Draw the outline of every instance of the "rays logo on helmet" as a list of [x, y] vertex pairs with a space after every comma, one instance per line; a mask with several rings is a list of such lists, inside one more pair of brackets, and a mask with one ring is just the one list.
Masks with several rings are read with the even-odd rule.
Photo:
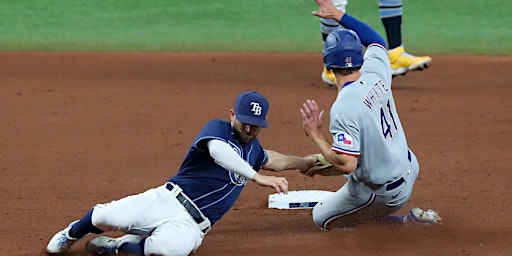
[[339, 133], [337, 133], [335, 137], [337, 142], [343, 144], [343, 145], [352, 147], [353, 145], [352, 140], [353, 142], [352, 136], [343, 132]]

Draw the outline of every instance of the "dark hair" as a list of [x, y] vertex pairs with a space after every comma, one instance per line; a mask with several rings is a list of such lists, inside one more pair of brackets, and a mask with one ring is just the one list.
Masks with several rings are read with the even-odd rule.
[[362, 67], [358, 66], [360, 67], [343, 68], [332, 68], [333, 73], [338, 73], [344, 76], [352, 74], [356, 71], [357, 71]]

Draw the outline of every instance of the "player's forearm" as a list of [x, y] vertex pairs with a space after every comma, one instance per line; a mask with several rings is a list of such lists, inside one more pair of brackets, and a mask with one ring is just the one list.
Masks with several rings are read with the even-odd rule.
[[348, 29], [350, 29], [356, 32], [360, 39], [362, 44], [367, 47], [369, 44], [376, 43], [386, 47], [385, 39], [380, 35], [373, 28], [361, 21], [347, 14], [344, 14], [339, 21], [339, 24]]
[[329, 162], [337, 169], [342, 173], [347, 174], [352, 172], [356, 168], [357, 164], [357, 158], [355, 157], [342, 154], [338, 154], [332, 150], [332, 144], [326, 140], [324, 136], [320, 132], [316, 132], [311, 134], [310, 136], [313, 141], [318, 147], [320, 151]]
[[268, 157], [268, 161], [264, 164], [263, 168], [269, 170], [275, 171], [290, 170], [299, 170], [303, 171], [314, 165], [316, 161], [316, 157], [312, 156], [301, 157], [281, 154], [275, 151], [270, 150], [266, 150]]
[[215, 161], [219, 165], [229, 171], [236, 173], [245, 177], [251, 179], [256, 175], [256, 171], [243, 159], [232, 149], [232, 147], [225, 142], [218, 140], [214, 139], [209, 141], [208, 141], [207, 145], [211, 156]]

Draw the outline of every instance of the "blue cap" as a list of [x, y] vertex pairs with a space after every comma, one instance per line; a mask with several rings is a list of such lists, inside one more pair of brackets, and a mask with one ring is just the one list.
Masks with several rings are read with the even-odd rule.
[[253, 91], [249, 92], [244, 92], [239, 95], [234, 106], [235, 113], [236, 119], [243, 123], [260, 127], [266, 128], [268, 127], [268, 123], [266, 119], [267, 113], [269, 108], [269, 104], [267, 100], [264, 96], [257, 92]]

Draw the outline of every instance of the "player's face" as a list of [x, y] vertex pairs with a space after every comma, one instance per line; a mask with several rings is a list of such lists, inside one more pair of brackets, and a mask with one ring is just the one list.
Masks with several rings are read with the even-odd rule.
[[235, 118], [232, 118], [232, 125], [236, 138], [243, 144], [247, 144], [259, 134], [261, 128], [257, 126], [242, 123]]

